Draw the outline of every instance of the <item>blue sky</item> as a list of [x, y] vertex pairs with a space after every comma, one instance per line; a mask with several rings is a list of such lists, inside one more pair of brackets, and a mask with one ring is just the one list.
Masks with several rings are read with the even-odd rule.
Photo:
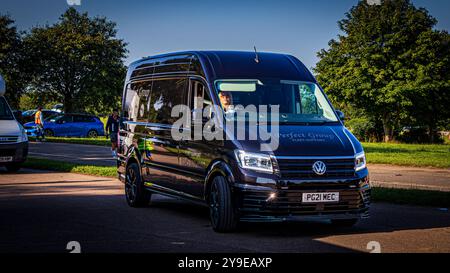
[[[326, 47], [329, 40], [336, 37], [339, 32], [337, 22], [359, 0], [297, 0], [293, 1], [273, 0], [246, 1], [228, 0], [189, 0], [179, 1], [159, 0], [81, 0], [81, 5], [76, 8], [93, 16], [105, 16], [118, 24], [118, 36], [128, 43], [128, 57], [125, 61], [126, 64], [142, 57], [167, 52], [196, 49], [253, 50], [254, 45], [261, 51], [290, 53], [302, 60], [310, 69], [317, 61], [316, 52]], [[66, 0], [0, 0], [0, 14], [9, 14], [16, 22], [16, 26], [21, 30], [26, 30], [33, 26], [55, 23], [68, 6]], [[436, 29], [450, 30], [450, 0], [411, 0], [417, 6], [426, 8], [439, 22]]]

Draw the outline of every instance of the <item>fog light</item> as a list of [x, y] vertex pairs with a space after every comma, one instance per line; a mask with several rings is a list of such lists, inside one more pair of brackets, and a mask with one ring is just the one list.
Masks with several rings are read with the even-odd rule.
[[269, 202], [274, 200], [275, 198], [276, 200], [277, 194], [275, 193], [270, 193], [269, 197], [266, 199], [266, 202]]

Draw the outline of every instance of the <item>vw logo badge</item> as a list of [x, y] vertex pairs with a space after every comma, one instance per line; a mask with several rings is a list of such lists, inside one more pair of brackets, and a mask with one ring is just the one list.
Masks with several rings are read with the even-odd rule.
[[325, 174], [326, 170], [326, 166], [324, 162], [320, 161], [317, 161], [313, 164], [312, 169], [317, 175], [321, 175]]

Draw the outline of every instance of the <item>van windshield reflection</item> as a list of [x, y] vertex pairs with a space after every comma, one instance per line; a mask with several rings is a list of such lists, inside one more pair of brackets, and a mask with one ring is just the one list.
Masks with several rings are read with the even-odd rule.
[[13, 120], [14, 118], [4, 98], [2, 97], [0, 97], [0, 120]]
[[[271, 118], [278, 118], [280, 124], [321, 124], [338, 122], [338, 119], [334, 112], [332, 107], [317, 84], [309, 82], [264, 79], [262, 80], [222, 80], [216, 81], [216, 88], [221, 105], [227, 119], [235, 119], [240, 115], [235, 113], [243, 110], [247, 113], [244, 120], [252, 120], [258, 118], [258, 120], [266, 120], [270, 121]], [[267, 113], [263, 112], [259, 106], [267, 106]], [[278, 107], [278, 113], [275, 115], [271, 115]]]

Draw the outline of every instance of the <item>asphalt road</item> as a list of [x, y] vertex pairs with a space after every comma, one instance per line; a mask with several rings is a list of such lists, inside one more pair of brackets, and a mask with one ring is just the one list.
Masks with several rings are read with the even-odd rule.
[[[399, 188], [408, 188], [445, 191], [450, 191], [450, 169], [421, 168], [384, 165], [369, 165], [371, 181], [374, 186], [392, 187]], [[99, 146], [84, 145], [57, 143], [30, 143], [30, 156], [77, 163], [108, 166], [114, 166], [115, 162], [111, 156], [110, 148]]]
[[136, 209], [128, 207], [123, 195], [123, 185], [114, 179], [74, 174], [27, 170], [23, 170], [18, 174], [8, 174], [0, 168], [0, 252], [69, 252], [66, 248], [69, 241], [80, 242], [81, 252], [294, 252], [343, 252], [366, 251], [368, 243], [374, 241], [380, 244], [381, 252], [450, 252], [450, 212], [444, 209], [382, 204], [374, 204], [371, 211], [372, 217], [361, 222], [353, 228], [334, 228], [324, 223], [254, 224], [245, 224], [239, 232], [228, 234], [218, 234], [211, 229], [206, 208], [198, 206], [182, 201], [154, 195], [153, 205], [147, 208]]

